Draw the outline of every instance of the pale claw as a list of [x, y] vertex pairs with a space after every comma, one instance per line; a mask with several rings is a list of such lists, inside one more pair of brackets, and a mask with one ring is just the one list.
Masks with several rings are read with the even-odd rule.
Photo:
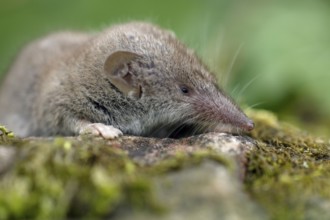
[[100, 136], [104, 138], [105, 139], [113, 139], [119, 136], [123, 135], [122, 131], [110, 125], [106, 125], [101, 123], [94, 123], [86, 125], [80, 129], [80, 134], [82, 135], [87, 134], [95, 136]]

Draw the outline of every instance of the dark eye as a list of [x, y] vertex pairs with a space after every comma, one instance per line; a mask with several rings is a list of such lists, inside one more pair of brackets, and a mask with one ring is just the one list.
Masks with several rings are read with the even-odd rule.
[[187, 94], [189, 93], [189, 89], [185, 86], [181, 86], [180, 88], [182, 93]]

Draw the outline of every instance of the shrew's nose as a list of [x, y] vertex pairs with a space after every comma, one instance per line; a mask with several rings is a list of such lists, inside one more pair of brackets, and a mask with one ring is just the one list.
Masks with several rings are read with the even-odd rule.
[[254, 127], [254, 122], [253, 121], [249, 119], [247, 122], [245, 128], [246, 126], [246, 130], [251, 131]]

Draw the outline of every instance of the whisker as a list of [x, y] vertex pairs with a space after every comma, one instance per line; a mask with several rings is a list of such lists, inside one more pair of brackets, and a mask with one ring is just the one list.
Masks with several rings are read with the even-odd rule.
[[200, 130], [200, 128], [198, 124], [194, 126], [191, 132], [191, 136], [196, 136], [194, 135], [199, 134]]
[[236, 99], [238, 95], [239, 94], [235, 94], [240, 87], [240, 83], [237, 83], [234, 88], [231, 92], [230, 94], [234, 97], [232, 98], [235, 98]]
[[189, 133], [185, 134], [185, 136], [191, 136], [195, 134], [196, 132], [196, 125], [197, 127], [196, 123], [198, 116], [191, 115], [191, 117], [187, 117], [184, 121], [181, 122], [182, 126], [181, 130], [182, 129], [186, 127], [184, 126], [191, 126], [187, 129], [191, 129], [192, 127], [192, 130], [188, 130], [187, 132]]
[[196, 126], [197, 132], [200, 133], [205, 133], [205, 131], [209, 132], [211, 130], [207, 129], [211, 126], [206, 124], [207, 123], [201, 123], [203, 124], [198, 124], [198, 126]]
[[153, 129], [153, 130], [150, 134], [151, 137], [159, 137], [159, 134], [160, 136], [162, 130], [168, 128], [166, 127], [170, 125], [168, 124], [163, 123], [163, 124], [160, 125]]
[[238, 94], [238, 100], [239, 100], [241, 96], [250, 85], [254, 82], [260, 77], [261, 77], [261, 74], [259, 74], [254, 77], [247, 83], [245, 84], [247, 85], [243, 86]]
[[229, 67], [223, 78], [223, 82], [224, 84], [222, 85], [227, 85], [229, 78], [231, 72], [235, 63], [236, 62], [239, 55], [243, 46], [243, 44], [242, 42], [236, 51], [234, 57], [232, 59]]
[[179, 125], [175, 127], [172, 129], [171, 130], [168, 134], [167, 137], [174, 137], [174, 138], [179, 136], [180, 131], [182, 131], [185, 125], [183, 124], [179, 124]]
[[259, 106], [266, 103], [266, 101], [261, 101], [263, 102], [259, 102], [254, 104], [247, 107], [246, 110], [249, 110], [257, 106]]

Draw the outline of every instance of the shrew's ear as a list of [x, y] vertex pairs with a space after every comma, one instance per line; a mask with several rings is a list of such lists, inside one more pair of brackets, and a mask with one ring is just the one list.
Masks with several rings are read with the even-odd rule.
[[141, 56], [135, 53], [127, 51], [117, 51], [108, 56], [104, 64], [104, 68], [105, 72], [109, 75], [109, 78], [112, 84], [120, 91], [124, 94], [131, 97], [137, 98], [141, 98], [141, 86], [137, 84], [132, 73], [129, 72], [128, 64], [132, 61], [137, 59], [141, 57]]

